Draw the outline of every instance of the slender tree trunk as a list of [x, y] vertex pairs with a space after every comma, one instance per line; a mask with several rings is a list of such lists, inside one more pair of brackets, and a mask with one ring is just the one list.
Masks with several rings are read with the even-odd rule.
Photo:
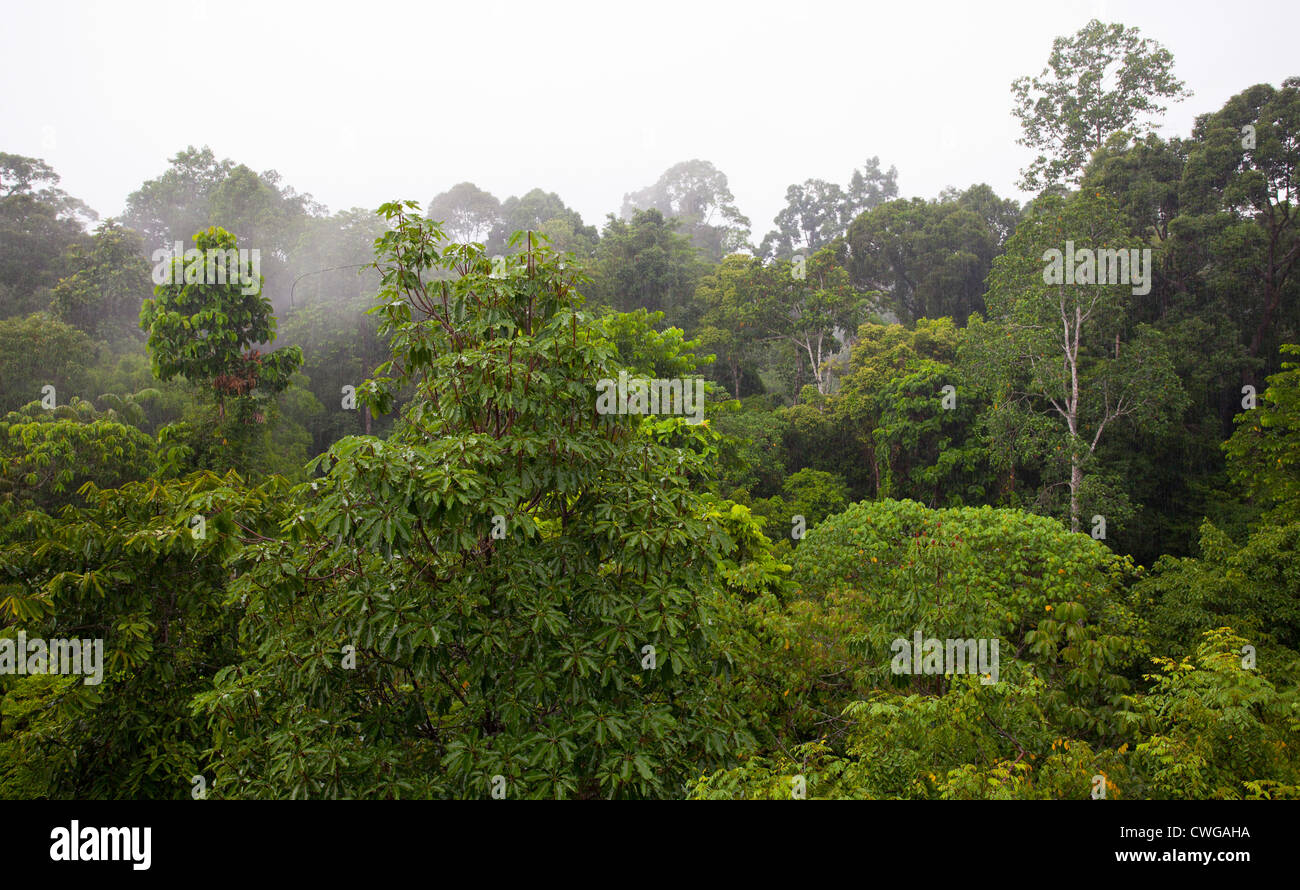
[[1082, 481], [1082, 470], [1078, 453], [1071, 453], [1070, 504], [1071, 532], [1079, 532], [1079, 511], [1078, 494]]

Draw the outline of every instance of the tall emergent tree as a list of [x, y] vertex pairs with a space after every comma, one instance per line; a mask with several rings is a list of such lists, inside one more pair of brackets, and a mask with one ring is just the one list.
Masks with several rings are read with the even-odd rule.
[[694, 299], [695, 288], [703, 267], [698, 251], [687, 236], [679, 231], [681, 223], [679, 219], [665, 216], [657, 209], [634, 212], [631, 220], [625, 221], [608, 215], [591, 269], [592, 279], [587, 296], [595, 303], [601, 303], [619, 311], [628, 312], [643, 308], [651, 312], [663, 311], [667, 324], [690, 330], [698, 324], [700, 308]]
[[535, 188], [521, 196], [511, 196], [501, 202], [499, 218], [485, 242], [490, 255], [505, 254], [510, 236], [516, 231], [538, 231], [546, 235], [558, 253], [572, 252], [580, 259], [589, 258], [599, 238], [599, 233], [595, 225], [584, 225], [581, 214], [566, 205], [558, 194]]
[[[1197, 245], [1201, 269], [1215, 293], [1232, 292], [1231, 312], [1239, 319], [1249, 357], [1271, 356], [1281, 344], [1295, 338], [1300, 325], [1297, 303], [1300, 281], [1295, 274], [1300, 252], [1300, 77], [1287, 78], [1280, 89], [1260, 83], [1232, 97], [1219, 111], [1198, 117], [1190, 142], [1179, 196], [1184, 215], [1171, 228], [1184, 239]], [[1254, 374], [1246, 373], [1245, 382], [1255, 383]]]
[[86, 240], [84, 224], [97, 218], [95, 212], [57, 187], [61, 177], [41, 159], [0, 152], [0, 319], [45, 309], [48, 302], [45, 289], [54, 285], [65, 270], [68, 248]]
[[450, 238], [459, 243], [483, 242], [501, 219], [501, 203], [495, 196], [470, 182], [462, 182], [432, 198], [428, 208], [429, 218], [441, 222]]
[[[986, 417], [990, 443], [1011, 464], [1019, 460], [1042, 461], [1045, 486], [1039, 495], [1040, 507], [1060, 503], [1054, 491], [1068, 489], [1064, 513], [1076, 532], [1086, 507], [1113, 522], [1133, 510], [1123, 486], [1107, 480], [1098, 457], [1104, 431], [1124, 419], [1150, 431], [1175, 416], [1183, 401], [1182, 388], [1158, 332], [1146, 325], [1131, 325], [1126, 320], [1134, 285], [1099, 282], [1110, 275], [1102, 250], [1123, 250], [1133, 278], [1131, 243], [1122, 213], [1104, 198], [1082, 192], [1068, 200], [1050, 195], [1035, 202], [1008, 243], [1006, 253], [994, 262], [986, 301], [990, 320], [986, 325], [972, 315], [967, 363], [970, 373], [994, 402]], [[1086, 251], [1090, 252], [1097, 271], [1089, 276]], [[1072, 269], [1053, 268], [1053, 257]]]
[[829, 393], [833, 377], [827, 362], [847, 343], [851, 343], [865, 312], [868, 300], [851, 286], [847, 272], [838, 261], [834, 251], [823, 248], [804, 261], [797, 259], [793, 262], [779, 261], [764, 269], [770, 287], [761, 294], [756, 321], [767, 338], [787, 344], [794, 352], [797, 380], [802, 382], [805, 368], [821, 394]]
[[1057, 37], [1041, 75], [1016, 79], [1011, 86], [1014, 101], [1013, 111], [1025, 131], [1018, 143], [1041, 153], [1022, 173], [1021, 189], [1040, 192], [1054, 185], [1076, 185], [1093, 153], [1104, 145], [1111, 135], [1125, 130], [1139, 137], [1154, 130], [1149, 118], [1164, 112], [1159, 98], [1181, 99], [1191, 95], [1173, 75], [1173, 55], [1156, 41], [1141, 36], [1138, 28], [1091, 20], [1072, 37]]
[[[144, 301], [140, 313], [140, 326], [148, 332], [147, 346], [154, 375], [164, 382], [179, 376], [209, 391], [216, 403], [219, 432], [224, 439], [243, 439], [244, 426], [263, 423], [267, 397], [287, 389], [291, 376], [304, 362], [301, 348], [293, 346], [263, 354], [255, 346], [274, 341], [276, 324], [269, 300], [261, 294], [261, 277], [251, 275], [256, 269], [240, 260], [234, 235], [218, 227], [212, 227], [195, 235], [194, 243], [201, 256], [196, 258], [187, 250], [185, 259], [173, 257], [170, 281], [155, 286], [155, 297]], [[236, 409], [227, 422], [227, 406], [233, 400]]]
[[705, 307], [698, 333], [704, 348], [717, 355], [719, 381], [727, 385], [731, 396], [738, 399], [746, 394], [742, 391], [743, 371], [757, 359], [762, 332], [757, 311], [763, 295], [770, 287], [771, 274], [758, 258], [734, 253], [727, 257], [699, 280], [695, 297]]
[[143, 256], [143, 243], [137, 234], [123, 227], [115, 220], [109, 219], [100, 224], [89, 244], [76, 243], [68, 252], [73, 274], [60, 280], [53, 290], [51, 307], [56, 316], [97, 338], [138, 343], [140, 335], [138, 322], [141, 305], [150, 292], [149, 268]]
[[737, 208], [725, 174], [710, 162], [697, 159], [679, 163], [665, 171], [655, 183], [641, 190], [625, 195], [621, 215], [623, 219], [631, 219], [638, 210], [656, 209], [666, 217], [680, 219], [685, 232], [705, 257], [714, 262], [746, 246], [750, 235], [750, 221]]
[[380, 208], [392, 227], [377, 243], [383, 325], [395, 356], [364, 389], [377, 410], [388, 410], [399, 387], [413, 385], [416, 393], [390, 438], [345, 437], [319, 460], [327, 476], [297, 491], [303, 502], [283, 541], [268, 541], [239, 566], [238, 593], [249, 598], [242, 634], [249, 660], [218, 677], [214, 690], [197, 701], [215, 721], [215, 792], [221, 796], [540, 797], [655, 797], [678, 793], [686, 779], [745, 743], [718, 663], [718, 591], [713, 576], [719, 533], [687, 479], [706, 475], [715, 433], [681, 419], [598, 413], [597, 381], [619, 377], [618, 349], [580, 308], [571, 271], [529, 236], [502, 271], [479, 246], [450, 244], [413, 201]]
[[800, 251], [811, 253], [841, 237], [855, 217], [898, 196], [897, 169], [892, 166], [886, 171], [881, 170], [878, 156], [868, 158], [862, 170], [854, 170], [846, 189], [834, 183], [819, 179], [808, 179], [803, 184], [791, 184], [786, 191], [786, 205], [773, 220], [777, 228], [765, 236], [759, 248], [760, 256], [786, 259]]

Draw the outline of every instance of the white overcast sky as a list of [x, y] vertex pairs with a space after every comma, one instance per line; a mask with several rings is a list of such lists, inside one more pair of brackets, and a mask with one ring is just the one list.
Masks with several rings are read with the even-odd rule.
[[62, 186], [105, 216], [122, 212], [127, 194], [165, 170], [169, 158], [187, 145], [210, 145], [218, 156], [281, 173], [284, 181], [336, 210], [404, 197], [426, 202], [457, 181], [470, 180], [503, 199], [537, 186], [557, 192], [590, 223], [619, 208], [623, 194], [648, 184], [677, 160], [706, 158], [723, 170], [757, 240], [770, 228], [788, 185], [814, 176], [843, 183], [872, 154], [897, 167], [903, 196], [935, 197], [944, 186], [987, 182], [1001, 194], [1024, 199], [1013, 186], [1029, 156], [1010, 111], [1009, 82], [1042, 69], [1054, 37], [1073, 33], [1093, 16], [1138, 27], [1175, 53], [1176, 72], [1196, 95], [1168, 109], [1162, 132], [1186, 135], [1196, 114], [1212, 111], [1247, 86], [1300, 74], [1299, 3], [1283, 2], [915, 2], [593, 2], [274, 2], [70, 2], [1, 0], [0, 19], [0, 150], [45, 159], [63, 176]]

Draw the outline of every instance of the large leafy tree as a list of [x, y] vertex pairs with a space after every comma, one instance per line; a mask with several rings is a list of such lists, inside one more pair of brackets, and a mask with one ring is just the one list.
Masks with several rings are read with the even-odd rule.
[[704, 269], [698, 251], [680, 230], [680, 221], [663, 215], [659, 210], [636, 211], [630, 220], [617, 219], [611, 214], [607, 219], [591, 270], [590, 296], [594, 301], [626, 313], [642, 308], [651, 312], [664, 311], [666, 323], [690, 331], [698, 322], [701, 308], [695, 299], [695, 287]]
[[[1208, 518], [1201, 526], [1196, 557], [1161, 556], [1149, 576], [1134, 587], [1134, 599], [1148, 617], [1153, 645], [1175, 657], [1161, 660], [1157, 683], [1193, 722], [1188, 726], [1171, 725], [1172, 709], [1139, 702], [1134, 711], [1157, 735], [1139, 751], [1156, 774], [1151, 796], [1237, 796], [1246, 791], [1258, 796], [1296, 796], [1295, 759], [1280, 756], [1295, 734], [1297, 652], [1300, 648], [1300, 603], [1295, 594], [1300, 571], [1300, 490], [1296, 469], [1300, 451], [1300, 365], [1284, 360], [1282, 371], [1270, 377], [1258, 407], [1239, 413], [1237, 430], [1224, 445], [1233, 486], [1254, 504], [1258, 517], [1238, 539]], [[1175, 779], [1182, 769], [1196, 785], [1181, 789]], [[1240, 756], [1224, 757], [1221, 750], [1241, 742]], [[1284, 355], [1300, 355], [1300, 347], [1284, 346]]]
[[851, 219], [878, 206], [887, 201], [898, 196], [897, 175], [897, 168], [892, 166], [886, 171], [881, 170], [879, 156], [873, 156], [867, 160], [862, 169], [854, 169], [846, 190], [846, 215]]
[[793, 351], [797, 384], [801, 384], [807, 375], [822, 395], [829, 392], [833, 384], [834, 372], [828, 363], [845, 345], [852, 342], [852, 335], [865, 314], [866, 300], [850, 283], [849, 276], [832, 250], [823, 248], [799, 265], [786, 261], [778, 261], [765, 270], [769, 287], [763, 290], [756, 314], [757, 324], [768, 339], [787, 344]]
[[[170, 283], [156, 285], [154, 297], [145, 301], [140, 310], [140, 326], [148, 332], [147, 346], [154, 375], [164, 383], [180, 376], [200, 390], [215, 406], [215, 418], [197, 417], [175, 433], [182, 437], [192, 434], [188, 447], [201, 456], [200, 461], [221, 469], [236, 468], [247, 471], [254, 465], [254, 455], [268, 447], [265, 436], [272, 397], [288, 388], [292, 376], [304, 361], [300, 347], [291, 346], [263, 354], [256, 346], [274, 341], [276, 324], [268, 299], [262, 295], [260, 277], [249, 292], [240, 275], [228, 273], [227, 281], [209, 281], [206, 274], [188, 281], [187, 262], [174, 257]], [[196, 235], [194, 245], [206, 257], [208, 251], [237, 251], [236, 238], [222, 228], [212, 227]], [[214, 431], [205, 427], [214, 422]]]
[[739, 748], [744, 738], [716, 667], [713, 568], [721, 540], [687, 479], [707, 476], [712, 433], [679, 419], [597, 413], [596, 381], [619, 374], [614, 345], [594, 331], [567, 274], [548, 251], [529, 239], [503, 276], [479, 247], [448, 244], [440, 229], [409, 202], [380, 208], [393, 227], [377, 244], [384, 323], [395, 358], [365, 390], [380, 410], [390, 407], [396, 387], [413, 384], [417, 394], [388, 440], [350, 436], [319, 461], [325, 477], [299, 491], [304, 500], [286, 535], [241, 562], [237, 595], [249, 597], [243, 644], [257, 656], [219, 676], [216, 688], [198, 702], [216, 723], [216, 792], [229, 796], [421, 796], [487, 798], [496, 788], [509, 797], [648, 797], [674, 794], [704, 764]]
[[535, 188], [521, 196], [512, 196], [501, 202], [499, 221], [493, 227], [487, 242], [488, 252], [493, 255], [506, 253], [508, 239], [515, 231], [539, 231], [550, 239], [553, 248], [559, 252], [570, 252], [580, 259], [588, 259], [595, 248], [599, 235], [595, 225], [584, 225], [581, 215], [575, 210], [567, 206], [558, 194]]
[[229, 159], [218, 160], [210, 148], [205, 146], [201, 149], [190, 146], [170, 159], [170, 166], [163, 174], [142, 184], [140, 188], [128, 196], [124, 222], [143, 236], [147, 246], [152, 248], [179, 240], [187, 240], [210, 224], [211, 193], [229, 176], [236, 164]]
[[461, 182], [436, 196], [430, 201], [428, 209], [429, 218], [443, 224], [444, 230], [450, 238], [459, 243], [482, 243], [501, 220], [501, 202], [493, 195], [470, 182]]
[[773, 220], [777, 227], [766, 235], [759, 249], [761, 255], [771, 258], [789, 258], [799, 252], [812, 253], [842, 236], [853, 218], [898, 196], [897, 169], [891, 166], [888, 171], [881, 171], [878, 156], [868, 159], [863, 169], [854, 171], [846, 188], [825, 180], [808, 178], [803, 184], [791, 184], [786, 191], [786, 205]]
[[[1233, 310], [1237, 315], [1249, 357], [1271, 354], [1283, 341], [1292, 340], [1300, 326], [1297, 303], [1300, 281], [1294, 274], [1300, 255], [1300, 230], [1297, 183], [1300, 172], [1300, 78], [1290, 78], [1279, 89], [1267, 84], [1259, 84], [1229, 99], [1219, 111], [1199, 117], [1188, 145], [1180, 198], [1184, 214], [1174, 231], [1201, 243], [1201, 272], [1216, 291], [1233, 291]], [[1247, 374], [1243, 382], [1254, 382], [1254, 375]]]
[[[311, 220], [324, 214], [324, 208], [307, 195], [298, 193], [291, 187], [281, 184], [281, 176], [274, 170], [258, 173], [240, 163], [212, 191], [209, 198], [208, 224], [218, 226], [232, 233], [241, 244], [261, 251], [264, 282], [262, 292], [278, 308], [285, 307], [292, 287], [289, 277], [289, 257], [298, 245]], [[182, 233], [181, 240], [186, 240], [195, 233]]]
[[1120, 132], [1111, 136], [1103, 147], [1094, 154], [1086, 169], [1082, 185], [1083, 190], [1105, 191], [1128, 216], [1131, 233], [1136, 237], [1151, 237], [1162, 243], [1170, 237], [1170, 224], [1180, 213], [1179, 192], [1187, 157], [1188, 143], [1176, 137], [1168, 141], [1153, 133], [1135, 141], [1126, 133]]
[[1092, 19], [1073, 36], [1056, 38], [1045, 67], [1038, 76], [1019, 78], [1012, 83], [1013, 111], [1025, 131], [1019, 143], [1040, 153], [1022, 173], [1021, 189], [1038, 192], [1052, 186], [1076, 184], [1093, 153], [1102, 147], [1114, 133], [1127, 132], [1142, 136], [1154, 129], [1150, 119], [1165, 111], [1160, 99], [1180, 99], [1190, 94], [1173, 74], [1173, 55], [1156, 41], [1141, 37], [1139, 29]]
[[844, 217], [847, 204], [846, 194], [838, 184], [819, 179], [808, 179], [803, 184], [791, 184], [786, 191], [786, 205], [774, 219], [776, 228], [765, 236], [759, 251], [766, 256], [788, 258], [800, 251], [814, 251], [828, 244], [842, 233], [847, 221]]
[[95, 337], [118, 342], [138, 342], [140, 335], [138, 322], [141, 305], [151, 291], [149, 268], [143, 257], [143, 244], [138, 235], [113, 220], [106, 220], [96, 230], [88, 245], [75, 244], [71, 250], [70, 264], [73, 270], [69, 277], [61, 279], [52, 292], [52, 310], [56, 316]]
[[[957, 360], [960, 331], [950, 319], [919, 319], [915, 326], [863, 324], [853, 347], [848, 370], [835, 393], [822, 410], [825, 424], [821, 442], [798, 435], [786, 446], [815, 465], [843, 473], [859, 494], [870, 497], [910, 498], [933, 506], [956, 506], [988, 500], [992, 489], [985, 449], [973, 431], [979, 404], [964, 384]], [[789, 411], [795, 431], [815, 431], [811, 408], [797, 407]]]
[[829, 391], [834, 377], [828, 363], [855, 331], [866, 304], [860, 294], [850, 285], [847, 272], [840, 266], [834, 252], [825, 248], [806, 261], [765, 263], [754, 257], [733, 254], [700, 281], [696, 295], [706, 308], [700, 335], [707, 348], [717, 350], [736, 398], [741, 396], [742, 371], [763, 349], [786, 367], [782, 369], [793, 382], [795, 395], [809, 381], [823, 394]]
[[210, 148], [195, 149], [192, 145], [172, 158], [168, 169], [128, 196], [123, 222], [143, 236], [147, 251], [170, 247], [176, 242], [189, 242], [197, 232], [216, 225], [232, 233], [246, 247], [254, 247], [262, 251], [262, 270], [266, 280], [263, 292], [278, 307], [287, 303], [292, 285], [288, 272], [288, 258], [312, 218], [324, 214], [324, 209], [307, 194], [301, 194], [281, 182], [281, 177], [274, 169], [258, 173], [229, 159], [218, 160]]
[[[1008, 243], [1006, 253], [995, 261], [986, 299], [990, 324], [972, 320], [966, 366], [976, 387], [993, 401], [986, 418], [989, 441], [1002, 462], [1041, 461], [1048, 480], [1039, 493], [1039, 505], [1050, 510], [1061, 504], [1072, 530], [1078, 530], [1081, 519], [1100, 514], [1113, 524], [1134, 509], [1122, 484], [1105, 483], [1100, 449], [1105, 431], [1123, 420], [1153, 430], [1177, 416], [1185, 397], [1159, 333], [1150, 327], [1125, 323], [1132, 285], [1088, 283], [1050, 283], [1046, 269], [1051, 249], [1063, 253], [1069, 240], [1086, 249], [1128, 249], [1129, 240], [1122, 216], [1105, 198], [1083, 192], [1068, 200], [1050, 195], [1037, 201]], [[1064, 500], [1054, 495], [1060, 489], [1068, 493]]]
[[[267, 299], [260, 295], [260, 280], [251, 293], [244, 293], [245, 285], [233, 274], [225, 281], [187, 281], [187, 263], [175, 257], [170, 282], [156, 285], [154, 298], [145, 301], [140, 312], [140, 326], [148, 332], [148, 346], [155, 376], [166, 382], [180, 375], [192, 383], [209, 386], [223, 408], [227, 398], [250, 395], [256, 389], [268, 394], [286, 388], [290, 375], [302, 362], [301, 350], [293, 347], [263, 355], [252, 346], [274, 341], [276, 323]], [[195, 248], [201, 252], [238, 250], [233, 234], [213, 226], [194, 237]]]
[[46, 308], [48, 299], [45, 289], [52, 287], [66, 271], [68, 249], [86, 240], [84, 225], [98, 216], [83, 203], [58, 188], [60, 176], [43, 160], [0, 152], [0, 319]]
[[[1147, 564], [1164, 554], [1189, 554], [1196, 549], [1201, 522], [1208, 515], [1223, 523], [1236, 503], [1217, 494], [1225, 481], [1220, 442], [1232, 430], [1231, 419], [1241, 407], [1243, 378], [1250, 380], [1255, 368], [1247, 349], [1253, 327], [1253, 307], [1259, 306], [1259, 278], [1244, 271], [1254, 251], [1239, 250], [1240, 240], [1214, 236], [1234, 220], [1227, 214], [1189, 212], [1183, 199], [1197, 201], [1183, 183], [1190, 142], [1149, 135], [1135, 143], [1121, 133], [1093, 156], [1081, 188], [1085, 192], [1103, 192], [1125, 215], [1131, 239], [1151, 244], [1156, 265], [1149, 294], [1133, 295], [1127, 307], [1130, 321], [1160, 328], [1189, 402], [1180, 422], [1155, 432], [1120, 427], [1111, 443], [1133, 498], [1145, 505], [1124, 533], [1125, 549]], [[1239, 132], [1235, 150], [1241, 150]]]
[[746, 246], [750, 232], [750, 221], [737, 208], [725, 174], [710, 162], [698, 159], [679, 163], [665, 171], [655, 183], [643, 189], [625, 195], [621, 215], [628, 220], [639, 210], [656, 209], [666, 217], [675, 217], [681, 220], [684, 231], [705, 257], [715, 262], [728, 254]]
[[939, 202], [915, 199], [891, 201], [859, 216], [849, 227], [848, 240], [851, 250], [850, 268], [855, 286], [887, 294], [887, 308], [901, 320], [911, 324], [921, 317], [951, 316], [961, 325], [972, 312], [983, 312], [985, 281], [992, 263], [1012, 229], [1018, 214], [1015, 202], [998, 199], [987, 186], [973, 186], [964, 193], [947, 194]]
[[704, 311], [698, 333], [704, 346], [716, 355], [719, 379], [726, 385], [734, 399], [746, 394], [742, 389], [745, 369], [757, 361], [761, 348], [762, 331], [758, 322], [757, 309], [771, 284], [771, 274], [757, 258], [733, 253], [700, 279], [696, 292], [696, 299], [703, 304]]

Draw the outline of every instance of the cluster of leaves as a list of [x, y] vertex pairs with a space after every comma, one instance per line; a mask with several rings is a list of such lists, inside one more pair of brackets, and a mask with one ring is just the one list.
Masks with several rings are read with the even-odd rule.
[[[1270, 665], [1254, 665], [1243, 637], [1220, 625], [1195, 633], [1187, 655], [1166, 656], [1153, 653], [1148, 622], [1138, 616], [1151, 607], [1148, 581], [1129, 596], [1125, 587], [1140, 572], [1087, 537], [1065, 532], [1053, 521], [1011, 510], [928, 510], [911, 502], [857, 504], [813, 530], [793, 556], [795, 593], [774, 590], [749, 602], [748, 654], [758, 659], [741, 685], [767, 713], [753, 715], [761, 743], [728, 766], [700, 776], [689, 790], [693, 799], [1081, 799], [1102, 794], [1109, 798], [1295, 798], [1300, 792], [1294, 746], [1300, 742], [1300, 701], [1294, 680], [1300, 660], [1269, 638]], [[895, 674], [891, 662], [891, 639], [911, 641], [914, 628], [930, 639], [999, 639], [998, 675], [992, 684], [974, 674]]]
[[64, 506], [57, 515], [0, 504], [3, 544], [0, 551], [0, 634], [11, 639], [21, 630], [30, 638], [103, 640], [102, 683], [86, 684], [80, 676], [0, 676], [0, 796], [128, 799], [189, 797], [209, 741], [204, 722], [190, 714], [190, 697], [209, 687], [216, 671], [236, 660], [237, 609], [226, 606], [227, 562], [250, 539], [275, 532], [288, 490], [277, 480], [249, 489], [239, 477], [197, 474], [184, 480], [131, 482], [106, 490], [88, 482], [79, 492], [85, 506]]
[[722, 550], [735, 545], [686, 481], [705, 474], [715, 447], [707, 426], [594, 412], [595, 382], [618, 374], [617, 349], [581, 310], [571, 282], [549, 251], [529, 238], [501, 275], [479, 246], [453, 244], [410, 203], [381, 208], [392, 227], [376, 244], [384, 282], [378, 311], [395, 356], [363, 390], [374, 409], [386, 411], [404, 386], [416, 391], [389, 439], [345, 437], [318, 461], [324, 477], [297, 492], [303, 502], [277, 539], [243, 552], [231, 593], [248, 602], [240, 640], [248, 659], [217, 674], [215, 689], [195, 701], [213, 725], [216, 793], [227, 796], [487, 797], [497, 775], [511, 797], [648, 797], [678, 794], [687, 776], [739, 746], [746, 734], [719, 666], [715, 565]]
[[[270, 393], [282, 391], [288, 384], [289, 377], [302, 362], [302, 350], [292, 347], [263, 356], [252, 346], [274, 340], [275, 324], [269, 300], [261, 295], [260, 279], [249, 293], [231, 271], [229, 281], [209, 281], [206, 274], [193, 281], [188, 280], [186, 261], [175, 257], [170, 282], [156, 286], [154, 299], [144, 301], [140, 311], [140, 326], [148, 332], [148, 345], [156, 378], [165, 382], [181, 375], [193, 383], [207, 384], [223, 402], [227, 396], [248, 395], [255, 389]], [[193, 247], [207, 257], [209, 252], [237, 250], [236, 237], [216, 226], [196, 234]]]
[[114, 488], [123, 483], [147, 476], [155, 466], [157, 441], [136, 427], [118, 419], [115, 411], [97, 412], [92, 405], [75, 397], [71, 403], [47, 410], [35, 401], [0, 419], [0, 502], [26, 505], [49, 511], [75, 500], [75, 493], [88, 481], [101, 488]]
[[143, 243], [139, 236], [116, 221], [107, 220], [97, 228], [89, 245], [74, 244], [70, 250], [69, 266], [75, 270], [72, 275], [60, 280], [53, 290], [51, 308], [57, 317], [97, 338], [130, 342], [139, 340], [138, 316], [140, 305], [150, 291], [149, 267], [143, 257]]

